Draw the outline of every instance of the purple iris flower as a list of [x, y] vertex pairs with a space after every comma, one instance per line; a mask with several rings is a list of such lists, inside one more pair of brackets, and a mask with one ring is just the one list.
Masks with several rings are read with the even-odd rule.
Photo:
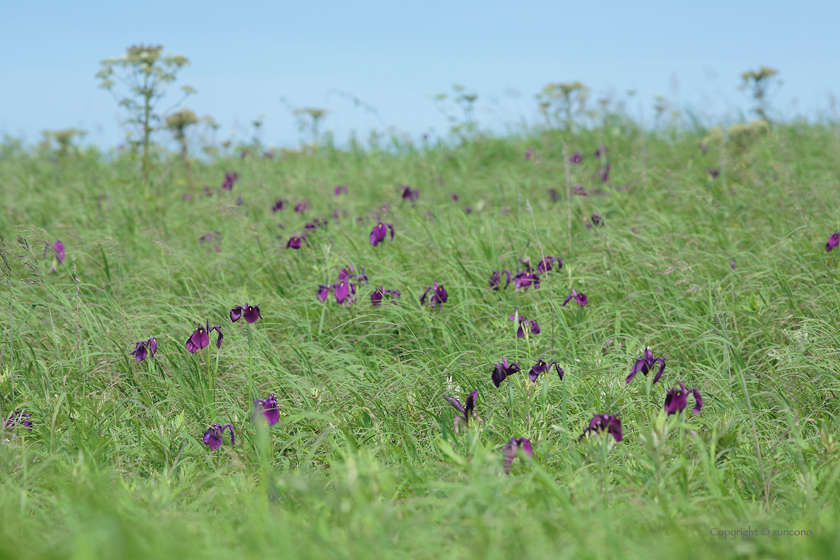
[[304, 242], [309, 248], [309, 244], [307, 240], [305, 235], [297, 236], [297, 235], [290, 238], [287, 244], [286, 249], [292, 249], [299, 250], [302, 246]]
[[276, 397], [274, 393], [272, 393], [265, 399], [257, 399], [254, 404], [261, 407], [263, 415], [269, 426], [275, 426], [279, 420], [280, 413]]
[[471, 416], [477, 418], [477, 416], [474, 411], [479, 390], [477, 389], [468, 394], [463, 407], [460, 402], [460, 401], [453, 397], [446, 395], [442, 396], [448, 403], [464, 415], [463, 418], [457, 416], [454, 420], [454, 424], [456, 432], [458, 431], [459, 424], [462, 420], [468, 428], [469, 422]]
[[5, 422], [5, 427], [10, 428], [18, 426], [22, 424], [30, 432], [32, 432], [33, 425], [31, 421], [31, 414], [23, 411], [14, 411]]
[[709, 168], [707, 171], [711, 177], [713, 179], [717, 179], [719, 175], [719, 169]]
[[392, 224], [386, 224], [379, 222], [372, 230], [369, 237], [370, 242], [374, 247], [386, 239], [389, 230], [391, 239], [392, 241], [394, 237], [394, 228]]
[[574, 194], [578, 196], [585, 197], [589, 196], [588, 195], [584, 189], [580, 185], [576, 184], [574, 185], [573, 186]]
[[531, 149], [530, 149], [526, 151], [525, 155], [525, 159], [528, 160], [532, 159], [536, 154], [535, 150]]
[[529, 370], [529, 379], [535, 384], [540, 374], [547, 372], [554, 365], [560, 379], [563, 380], [564, 375], [564, 371], [556, 361], [548, 362], [548, 363], [541, 359], [538, 359], [535, 365]]
[[583, 307], [587, 305], [588, 299], [586, 295], [581, 292], [580, 293], [573, 289], [572, 294], [567, 297], [562, 304], [563, 307], [574, 298], [580, 306]]
[[511, 276], [510, 272], [506, 270], [502, 270], [501, 273], [497, 270], [494, 270], [490, 277], [489, 281], [489, 285], [492, 290], [497, 291], [500, 289], [501, 283], [501, 275], [506, 275], [506, 282], [504, 286], [505, 290], [511, 281]]
[[598, 172], [601, 178], [602, 182], [607, 182], [609, 179], [609, 175], [611, 167], [609, 163], [607, 163], [603, 169], [599, 168]]
[[52, 244], [45, 243], [44, 252], [44, 257], [46, 257], [48, 250], [52, 249], [55, 253], [58, 260], [58, 264], [62, 264], [66, 256], [65, 247], [61, 241], [58, 240]]
[[275, 212], [282, 211], [284, 207], [285, 201], [282, 199], [277, 199], [275, 203], [273, 204], [272, 208], [272, 212]]
[[335, 285], [334, 286], [334, 294], [336, 301], [339, 305], [351, 305], [355, 302], [356, 284], [352, 284], [346, 281], [342, 281]]
[[429, 299], [431, 306], [438, 306], [438, 309], [442, 308], [442, 304], [447, 302], [448, 298], [448, 294], [442, 284], [438, 284], [437, 282], [433, 282], [433, 286], [428, 286], [420, 299], [420, 305], [424, 304], [427, 296], [431, 293], [431, 297]]
[[539, 262], [537, 266], [537, 272], [542, 273], [547, 272], [552, 270], [552, 263], [557, 263], [558, 270], [562, 269], [562, 258], [550, 256], [547, 256]]
[[317, 229], [318, 227], [322, 227], [326, 228], [328, 224], [328, 220], [322, 220], [319, 218], [317, 218], [312, 221], [305, 224], [304, 229], [311, 231]]
[[527, 271], [516, 273], [513, 279], [516, 289], [524, 289], [533, 285], [534, 289], [538, 291], [540, 284], [539, 276], [535, 273]]
[[574, 164], [580, 163], [582, 160], [582, 155], [580, 151], [576, 151], [571, 157], [570, 155], [569, 161]]
[[530, 458], [533, 458], [533, 451], [531, 443], [528, 438], [511, 438], [509, 442], [503, 447], [504, 459], [504, 472], [509, 475], [512, 468], [512, 464], [520, 448], [524, 454]]
[[682, 413], [687, 406], [687, 398], [688, 394], [693, 394], [695, 401], [695, 406], [691, 413], [698, 414], [702, 407], [702, 398], [698, 389], [694, 388], [686, 390], [684, 383], [679, 380], [679, 388], [673, 388], [668, 390], [665, 399], [664, 408], [668, 415], [677, 414]]
[[655, 383], [659, 381], [663, 373], [666, 366], [665, 357], [654, 358], [653, 354], [650, 348], [645, 348], [643, 357], [636, 360], [632, 368], [630, 373], [626, 379], [626, 383], [630, 383], [638, 372], [646, 376], [653, 369], [654, 364], [658, 363], [660, 367], [652, 382]]
[[623, 432], [621, 422], [617, 415], [600, 414], [602, 415], [594, 415], [590, 422], [589, 426], [584, 430], [579, 439], [579, 442], [588, 432], [594, 432], [599, 433], [606, 432], [613, 436], [615, 442], [621, 442], [623, 438]]
[[591, 221], [586, 221], [585, 217], [583, 218], [586, 223], [587, 230], [597, 226], [603, 226], [604, 222], [602, 217], [594, 213], [592, 213], [591, 217]]
[[347, 194], [348, 192], [348, 186], [346, 185], [337, 185], [334, 190], [334, 194], [337, 196], [343, 194], [341, 193]]
[[137, 362], [141, 362], [146, 359], [146, 356], [153, 357], [157, 349], [157, 343], [156, 338], [152, 337], [146, 341], [140, 341], [135, 343], [136, 345], [135, 350], [131, 354], [135, 356]]
[[56, 258], [53, 259], [51, 266], [48, 272], [49, 273], [57, 272], [57, 266], [63, 263], [66, 255], [65, 250], [63, 243], [59, 239], [51, 245], [45, 243], [44, 254], [45, 259], [49, 249], [55, 252]]
[[356, 278], [361, 285], [366, 285], [368, 282], [368, 278], [365, 273], [365, 269], [361, 268], [357, 274], [355, 267], [351, 264], [345, 268], [340, 271], [338, 277], [339, 281], [343, 281], [348, 280], [352, 278]]
[[203, 246], [205, 242], [214, 244], [214, 249], [217, 253], [221, 251], [218, 244], [221, 234], [217, 231], [212, 231], [204, 234], [199, 238], [200, 244]]
[[528, 326], [529, 330], [532, 335], [536, 335], [540, 333], [540, 328], [536, 320], [528, 320], [524, 317], [514, 314], [509, 316], [509, 320], [513, 320], [515, 321], [518, 317], [519, 325], [517, 335], [518, 338], [524, 338], [525, 336], [524, 326]]
[[205, 327], [199, 326], [186, 341], [185, 346], [188, 351], [193, 354], [197, 351], [207, 347], [210, 343], [210, 332], [215, 330], [218, 335], [216, 346], [220, 349], [223, 339], [223, 335], [220, 326], [216, 326], [210, 327], [208, 321]]
[[237, 172], [229, 172], [225, 174], [225, 178], [222, 186], [222, 190], [230, 191], [233, 187], [239, 176]]
[[223, 439], [223, 433], [225, 429], [229, 429], [231, 436], [231, 445], [234, 445], [234, 438], [235, 438], [233, 425], [227, 424], [223, 426], [218, 424], [212, 424], [203, 435], [203, 442], [208, 445], [211, 451], [214, 451], [222, 445]]
[[396, 290], [384, 289], [384, 286], [380, 286], [380, 287], [374, 290], [370, 297], [373, 306], [378, 307], [383, 299], [387, 296], [392, 303], [395, 300], [400, 298], [401, 294], [400, 292]]
[[597, 158], [601, 158], [601, 157], [606, 155], [607, 148], [606, 147], [602, 145], [594, 152], [594, 157]]
[[237, 306], [230, 310], [230, 318], [232, 322], [237, 322], [243, 315], [247, 323], [253, 323], [262, 318], [260, 313], [259, 306], [260, 305], [250, 306], [247, 302], [245, 306]]
[[453, 201], [457, 202], [461, 199], [460, 198], [458, 194], [453, 192], [451, 195], [450, 195]]
[[294, 209], [295, 212], [299, 213], [303, 213], [307, 210], [308, 206], [308, 202], [304, 201], [299, 201], [296, 205]]
[[419, 191], [415, 189], [411, 189], [409, 185], [399, 185], [403, 189], [402, 194], [402, 200], [408, 200], [412, 202], [416, 201], [419, 197]]
[[826, 251], [829, 252], [840, 245], [840, 232], [836, 232], [829, 237], [826, 246]]
[[522, 370], [516, 362], [509, 364], [505, 357], [503, 357], [502, 362], [494, 364], [494, 369], [491, 375], [491, 379], [494, 385], [498, 388], [503, 381], [509, 376]]
[[330, 286], [326, 285], [319, 285], [317, 292], [317, 296], [320, 302], [324, 303], [328, 296], [330, 288]]

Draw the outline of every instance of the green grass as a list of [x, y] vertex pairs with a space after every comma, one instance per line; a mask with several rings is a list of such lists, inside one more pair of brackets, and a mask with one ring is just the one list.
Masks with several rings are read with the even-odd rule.
[[[478, 138], [457, 146], [363, 151], [326, 148], [315, 154], [221, 160], [194, 165], [199, 184], [221, 185], [225, 170], [241, 173], [233, 191], [187, 201], [183, 168], [177, 158], [159, 162], [148, 187], [140, 186], [137, 159], [86, 152], [55, 158], [23, 152], [7, 141], [0, 153], [0, 184], [5, 210], [0, 219], [9, 282], [3, 281], [2, 413], [21, 408], [32, 414], [34, 430], [8, 429], [0, 442], [0, 556], [19, 559], [156, 558], [835, 558], [840, 556], [840, 439], [837, 434], [840, 381], [838, 254], [823, 247], [840, 222], [837, 203], [840, 140], [830, 125], [787, 124], [745, 145], [698, 147], [704, 133], [644, 134], [631, 125], [570, 134], [547, 132], [520, 138]], [[252, 326], [252, 377], [259, 398], [276, 392], [283, 415], [274, 428], [250, 421], [248, 340], [243, 320], [232, 325], [227, 311], [244, 302], [261, 305], [263, 319]], [[541, 289], [490, 291], [489, 274], [544, 255], [563, 256], [563, 269], [544, 275]], [[371, 278], [350, 308], [316, 300], [315, 290], [352, 262]], [[701, 414], [666, 418], [662, 409], [665, 391], [681, 380], [703, 392]], [[183, 341], [203, 321], [222, 326], [225, 342], [208, 363], [216, 394], [208, 390], [207, 351], [189, 355]], [[456, 412], [441, 395], [464, 396], [478, 387], [480, 423], [457, 435], [452, 428]], [[577, 439], [594, 413], [621, 413], [625, 440]], [[669, 363], [660, 384], [640, 375], [629, 386], [623, 381], [647, 344]], [[286, 240], [314, 216], [330, 217], [336, 208], [343, 212], [299, 251], [285, 250]], [[502, 470], [501, 447], [512, 437], [531, 437], [535, 458], [518, 457], [509, 477]], [[208, 424], [234, 424], [237, 442], [211, 454], [200, 439]], [[420, 308], [418, 298], [433, 281], [442, 282], [450, 295], [441, 312]], [[709, 532], [750, 528], [809, 531], [806, 536], [715, 537]], [[567, 375], [528, 382], [527, 371], [537, 357], [559, 361]], [[490, 382], [491, 366], [505, 355], [524, 369], [497, 389]], [[542, 333], [518, 341], [510, 316], [515, 310], [540, 322]], [[608, 145], [613, 188], [596, 180], [595, 148]], [[367, 237], [378, 219], [395, 224], [396, 238], [373, 249]], [[160, 344], [156, 358], [137, 364], [127, 352], [152, 335]], [[403, 292], [398, 305], [370, 306], [369, 294], [378, 285]], [[60, 238], [68, 256], [52, 275], [42, 247]], [[573, 288], [588, 294], [588, 306], [560, 305]], [[399, 183], [420, 189], [417, 205], [401, 202]], [[567, 174], [591, 195], [567, 198]], [[207, 231], [220, 231], [219, 253], [198, 238]], [[584, 162], [566, 169], [563, 152], [583, 151]], [[280, 196], [293, 204], [275, 215], [269, 208]], [[305, 217], [292, 211], [298, 199], [312, 203]], [[604, 227], [586, 228], [593, 212], [605, 218]], [[336, 184], [349, 184], [349, 195], [333, 196]], [[705, 169], [723, 170], [714, 181]]]

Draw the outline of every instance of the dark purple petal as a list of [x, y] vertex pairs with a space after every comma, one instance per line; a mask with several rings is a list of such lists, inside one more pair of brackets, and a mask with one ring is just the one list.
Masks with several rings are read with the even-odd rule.
[[232, 322], [236, 322], [241, 318], [243, 310], [242, 306], [236, 306], [230, 310], [230, 318]]
[[703, 403], [701, 395], [698, 388], [691, 388], [688, 392], [694, 395], [695, 401], [695, 406], [692, 410], [692, 414], [698, 414], [701, 410]]
[[496, 388], [500, 387], [500, 384], [505, 380], [506, 376], [504, 370], [499, 368], [495, 368], [491, 375], [491, 380]]
[[582, 160], [582, 154], [578, 151], [576, 151], [569, 159], [570, 162], [574, 164], [580, 163]]
[[145, 342], [136, 342], [135, 350], [131, 354], [135, 356], [137, 362], [142, 362], [147, 356], [147, 348]]
[[562, 381], [564, 377], [564, 370], [556, 362], [552, 364], [554, 365], [560, 379]]
[[459, 411], [463, 414], [467, 413], [464, 408], [461, 404], [456, 398], [446, 395], [442, 396], [448, 403]]
[[23, 424], [24, 428], [28, 429], [29, 432], [32, 432], [33, 425], [31, 421], [31, 414], [21, 410], [12, 412], [5, 423], [5, 427], [9, 428], [13, 428]]
[[[263, 415], [269, 426], [275, 426], [279, 420], [280, 413], [277, 401], [275, 396], [272, 392], [266, 399], [258, 399], [256, 403], [261, 406]], [[231, 426], [231, 433], [233, 439], [233, 431]]]
[[385, 225], [380, 221], [372, 230], [369, 237], [370, 243], [375, 247], [381, 242], [385, 239], [387, 233], [387, 229]]
[[209, 331], [216, 331], [218, 335], [216, 346], [220, 348], [222, 343], [223, 337], [222, 331], [220, 326], [214, 326], [207, 329], [207, 340], [208, 340], [207, 344], [209, 345]]
[[607, 182], [609, 179], [609, 175], [611, 167], [609, 163], [607, 163], [604, 168], [603, 170], [599, 168], [598, 172], [601, 178], [602, 182]]
[[831, 235], [828, 240], [826, 246], [826, 251], [829, 252], [840, 245], [840, 231]]
[[317, 293], [318, 300], [324, 303], [329, 293], [329, 286], [323, 285], [319, 285]]
[[156, 338], [152, 337], [147, 341], [146, 345], [149, 350], [150, 354], [150, 356], [154, 356], [157, 350], [157, 343]]
[[536, 319], [530, 321], [530, 332], [532, 335], [536, 335], [540, 334], [541, 330], [538, 324]]
[[63, 244], [59, 239], [53, 244], [53, 248], [57, 256], [59, 264], [63, 263], [65, 259], [66, 254], [65, 252], [65, 248]]
[[275, 203], [273, 204], [272, 208], [272, 212], [275, 212], [283, 210], [284, 206], [285, 203], [283, 199], [277, 199]]
[[517, 442], [516, 438], [512, 438], [503, 448], [504, 460], [504, 470], [506, 474], [510, 474], [512, 467], [512, 462], [516, 456], [517, 448]]
[[188, 339], [185, 345], [187, 350], [191, 353], [193, 353], [209, 346], [209, 332], [203, 327], [198, 327]]
[[262, 317], [261, 316], [259, 308], [259, 305], [253, 306], [248, 305], [243, 314], [245, 319], [249, 323], [253, 323]]
[[527, 438], [522, 438], [518, 440], [518, 442], [520, 447], [527, 457], [533, 458], [533, 449], [530, 440]]
[[[664, 405], [665, 412], [669, 415], [677, 414], [686, 407], [685, 400], [686, 402], [685, 395], [681, 395], [681, 391], [677, 389], [669, 389], [666, 394]], [[680, 397], [682, 397], [682, 408], [680, 408]]]
[[610, 417], [609, 422], [608, 432], [613, 435], [615, 441], [620, 443], [623, 439], [623, 430], [621, 422], [617, 415]]
[[630, 374], [626, 378], [625, 382], [629, 384], [639, 372], [641, 372], [642, 368], [645, 364], [645, 360], [640, 358], [636, 360], [631, 370]]
[[399, 185], [403, 188], [402, 197], [403, 200], [408, 200], [413, 202], [419, 198], [419, 191], [415, 189], [411, 189], [408, 185]]
[[489, 279], [488, 283], [491, 289], [498, 292], [501, 282], [501, 278], [498, 270], [494, 270]]
[[203, 437], [203, 442], [208, 445], [211, 451], [214, 451], [222, 445], [222, 437], [221, 430], [223, 429], [219, 424], [214, 424], [207, 429]]
[[469, 415], [475, 408], [479, 391], [478, 388], [470, 393], [466, 399], [464, 408], [467, 415]]
[[660, 363], [660, 367], [656, 375], [653, 380], [654, 384], [658, 382], [660, 379], [663, 373], [666, 366], [665, 359], [660, 357], [654, 361]]
[[588, 433], [593, 431], [597, 433], [601, 433], [605, 431], [612, 435], [616, 442], [620, 442], [623, 438], [623, 434], [621, 422], [617, 415], [613, 416], [606, 414], [594, 415], [588, 427], [584, 430], [579, 439], [580, 440]]

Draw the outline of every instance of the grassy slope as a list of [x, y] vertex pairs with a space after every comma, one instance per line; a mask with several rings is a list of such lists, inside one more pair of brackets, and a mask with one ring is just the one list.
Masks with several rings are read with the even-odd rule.
[[[648, 558], [838, 557], [840, 533], [836, 525], [840, 448], [835, 417], [839, 400], [837, 253], [822, 248], [837, 226], [838, 140], [829, 128], [788, 126], [744, 148], [698, 150], [698, 138], [595, 134], [474, 141], [458, 148], [394, 153], [324, 151], [316, 156], [231, 160], [195, 170], [200, 180], [217, 186], [227, 169], [242, 175], [232, 192], [187, 202], [178, 160], [163, 165], [145, 194], [132, 163], [81, 156], [52, 162], [7, 150], [0, 162], [0, 187], [5, 204], [0, 226], [11, 268], [12, 320], [2, 328], [2, 410], [25, 407], [36, 422], [32, 435], [16, 428], [0, 446], [0, 556], [19, 558], [265, 557]], [[260, 397], [276, 392], [283, 412], [280, 423], [268, 432], [248, 421], [248, 341], [244, 322], [231, 324], [226, 312], [244, 301], [261, 304], [263, 319], [251, 330], [253, 382]], [[488, 274], [544, 254], [563, 256], [563, 271], [550, 273], [539, 291], [488, 291]], [[349, 263], [365, 267], [371, 281], [351, 308], [317, 302], [314, 290]], [[706, 407], [686, 420], [696, 436], [661, 415], [664, 392], [679, 380], [700, 388]], [[503, 355], [529, 368], [537, 356], [561, 362], [566, 382], [549, 375], [533, 386], [523, 372], [496, 390], [488, 372]], [[209, 362], [217, 375], [215, 403], [207, 392], [206, 351], [190, 356], [182, 344], [199, 322], [223, 325], [224, 344]], [[443, 393], [462, 397], [478, 387], [481, 428], [456, 436]], [[621, 413], [625, 437], [619, 445], [600, 438], [578, 444], [577, 437], [595, 412]], [[608, 194], [552, 203], [547, 189], [567, 192], [561, 140], [587, 157], [570, 171], [572, 181]], [[628, 387], [623, 380], [646, 344], [669, 361], [661, 384], [640, 376]], [[532, 438], [535, 461], [516, 460], [512, 476], [502, 474], [500, 448], [512, 436]], [[711, 530], [748, 527], [812, 531], [812, 535], [725, 540], [709, 536]], [[308, 219], [344, 212], [299, 252], [285, 250], [285, 243]], [[210, 422], [234, 423], [238, 442], [209, 454], [200, 437]], [[56, 274], [45, 274], [50, 262], [28, 260], [42, 255], [43, 240], [62, 239], [69, 255]], [[441, 313], [418, 308], [417, 299], [432, 281], [443, 282], [450, 296]], [[515, 308], [542, 325], [542, 334], [519, 341], [508, 317]], [[608, 144], [614, 189], [595, 181], [594, 149]], [[137, 364], [125, 353], [151, 335], [161, 342], [156, 360]], [[377, 217], [396, 226], [396, 239], [373, 249], [367, 237]], [[371, 307], [368, 294], [379, 284], [403, 292], [399, 306]], [[269, 210], [277, 197], [312, 202], [306, 216]], [[559, 305], [573, 286], [590, 296], [586, 309]], [[399, 201], [397, 183], [410, 184], [422, 193], [415, 207]], [[220, 253], [198, 241], [206, 231], [221, 232]], [[606, 226], [587, 230], [583, 216], [604, 215]], [[723, 166], [722, 177], [711, 181], [705, 168]], [[349, 196], [331, 194], [338, 183], [349, 184]], [[29, 240], [32, 253], [14, 239], [20, 234]], [[8, 372], [16, 374], [14, 403]]]

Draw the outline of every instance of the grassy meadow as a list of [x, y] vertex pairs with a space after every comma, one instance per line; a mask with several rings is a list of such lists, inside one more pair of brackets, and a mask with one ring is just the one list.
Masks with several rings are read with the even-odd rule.
[[[179, 155], [162, 157], [143, 186], [137, 158], [126, 152], [24, 150], [9, 138], [0, 149], [2, 263], [0, 407], [4, 420], [26, 411], [33, 426], [10, 421], [0, 437], [0, 557], [21, 559], [214, 558], [808, 558], [840, 558], [840, 418], [840, 292], [838, 286], [839, 251], [825, 252], [826, 239], [839, 227], [840, 135], [833, 124], [788, 123], [726, 140], [705, 130], [651, 132], [622, 121], [578, 132], [544, 131], [435, 144], [337, 149], [193, 161], [193, 196]], [[549, 255], [563, 258], [562, 265], [540, 275], [540, 287], [489, 289], [493, 270], [519, 271]], [[333, 284], [348, 264], [368, 275], [351, 306], [317, 299], [318, 286]], [[665, 415], [664, 395], [680, 381], [703, 395], [700, 414]], [[463, 400], [477, 388], [476, 420], [457, 432], [446, 394]], [[646, 346], [668, 363], [657, 384], [652, 373], [624, 381]], [[190, 354], [184, 344], [198, 325], [221, 326], [224, 342]], [[578, 441], [594, 414], [620, 415], [624, 440], [596, 431]], [[512, 438], [530, 438], [534, 458], [519, 454], [505, 475], [502, 448]], [[269, 427], [250, 402], [275, 393], [281, 419]], [[253, 324], [229, 320], [231, 307], [259, 303], [262, 318]], [[212, 452], [201, 438], [211, 424], [232, 424], [220, 448]], [[490, 373], [503, 356], [523, 368], [495, 388]], [[538, 358], [558, 362], [565, 372], [562, 382], [553, 368], [532, 384], [527, 372]], [[449, 299], [437, 309], [419, 300], [433, 282], [444, 285]], [[518, 338], [513, 312], [539, 321], [540, 333]], [[394, 227], [394, 236], [373, 247], [368, 238], [379, 220]], [[374, 307], [369, 297], [376, 287], [400, 291], [400, 298]], [[138, 363], [130, 352], [154, 336], [157, 354]], [[564, 300], [574, 289], [588, 296], [586, 307]], [[309, 231], [300, 250], [286, 249], [290, 237]], [[231, 191], [220, 188], [227, 172], [240, 174]], [[402, 184], [418, 190], [417, 201], [402, 200]], [[59, 264], [53, 244], [60, 239], [67, 255]], [[316, 217], [330, 223], [306, 231]]]

